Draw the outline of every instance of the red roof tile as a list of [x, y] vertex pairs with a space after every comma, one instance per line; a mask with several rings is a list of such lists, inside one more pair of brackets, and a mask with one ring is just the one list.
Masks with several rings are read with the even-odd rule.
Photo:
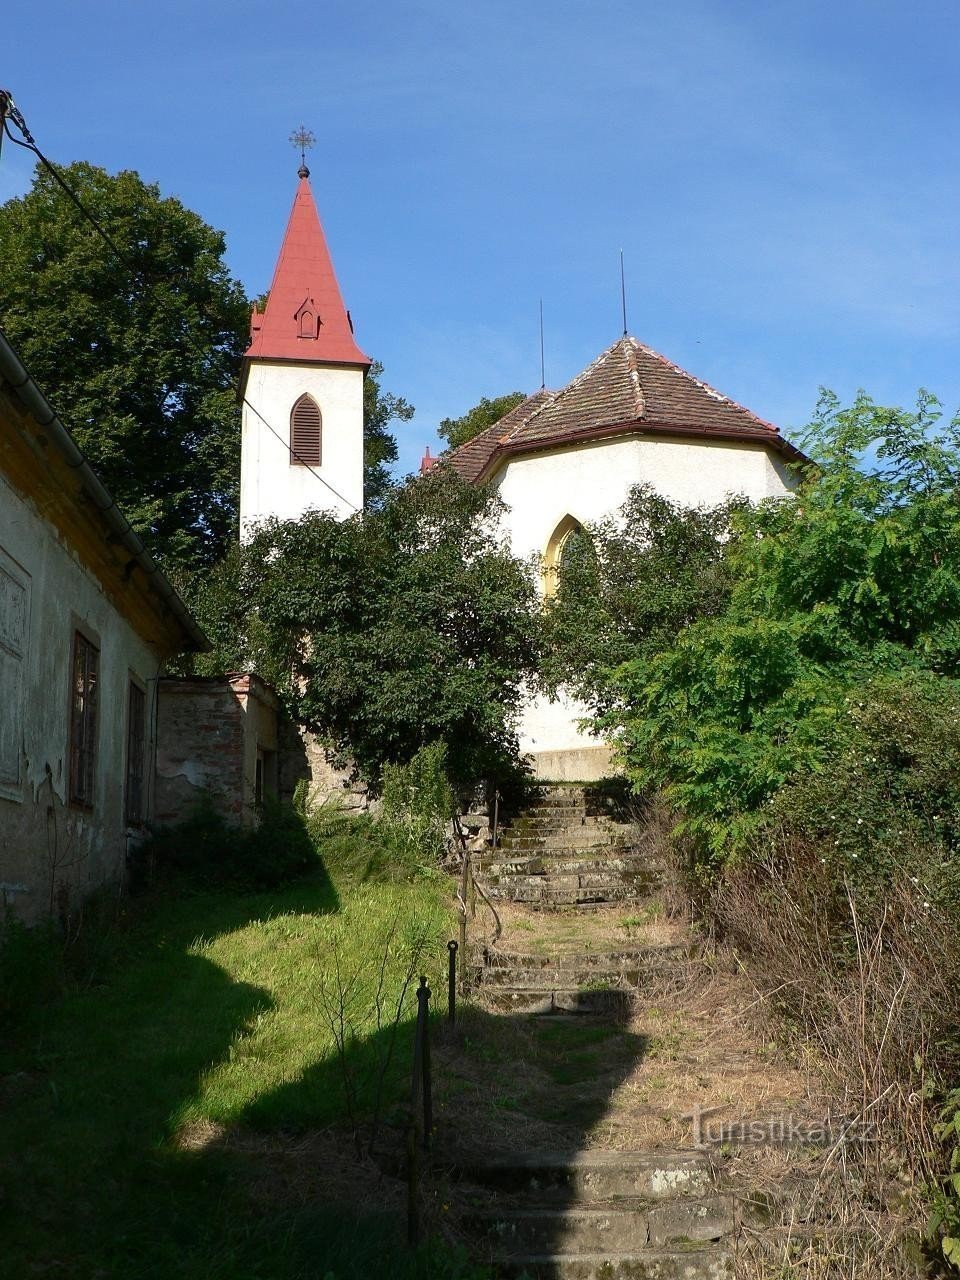
[[472, 482], [476, 480], [502, 444], [508, 440], [515, 431], [550, 401], [554, 393], [541, 389], [516, 406], [495, 423], [450, 454], [449, 460], [456, 471], [465, 479]]
[[328, 363], [369, 366], [371, 361], [357, 346], [342, 298], [308, 178], [301, 177], [276, 266], [265, 309], [262, 314], [255, 309], [251, 318], [251, 341], [244, 357], [315, 363]]

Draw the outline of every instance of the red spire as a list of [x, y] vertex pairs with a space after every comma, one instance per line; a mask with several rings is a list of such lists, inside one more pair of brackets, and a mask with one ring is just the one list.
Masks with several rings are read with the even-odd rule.
[[344, 305], [308, 179], [303, 171], [277, 262], [264, 313], [254, 310], [251, 317], [251, 341], [244, 357], [368, 366], [372, 363], [355, 342], [349, 317]]
[[420, 463], [419, 471], [421, 475], [425, 475], [437, 465], [438, 459], [431, 456], [429, 444]]

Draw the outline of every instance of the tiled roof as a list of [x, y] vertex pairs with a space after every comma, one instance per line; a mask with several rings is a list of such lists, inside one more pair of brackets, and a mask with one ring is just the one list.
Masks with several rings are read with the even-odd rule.
[[458, 473], [465, 479], [471, 482], [476, 481], [502, 443], [506, 441], [534, 415], [550, 401], [554, 393], [541, 389], [521, 402], [495, 423], [450, 454], [450, 462]]
[[251, 341], [244, 357], [289, 360], [304, 363], [334, 363], [370, 367], [370, 359], [358, 348], [342, 297], [308, 178], [301, 176], [263, 314], [254, 309], [251, 319]]
[[776, 428], [635, 339], [626, 336], [615, 343], [558, 393], [539, 393], [539, 404], [534, 396], [451, 456], [452, 465], [468, 480], [482, 480], [502, 453], [514, 454], [600, 435], [647, 431], [758, 440], [792, 457], [800, 457]]

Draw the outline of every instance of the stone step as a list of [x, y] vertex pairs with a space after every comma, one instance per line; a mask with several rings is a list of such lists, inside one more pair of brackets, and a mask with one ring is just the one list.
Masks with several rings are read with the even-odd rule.
[[497, 1261], [497, 1274], [507, 1280], [631, 1280], [725, 1280], [733, 1275], [733, 1259], [728, 1251], [715, 1247], [702, 1249], [652, 1250], [641, 1253], [614, 1254], [530, 1255]]
[[636, 989], [624, 985], [592, 988], [551, 988], [543, 986], [521, 986], [495, 985], [488, 987], [482, 984], [485, 1005], [513, 1014], [524, 1014], [540, 1016], [567, 1015], [586, 1015], [621, 1022], [627, 1021], [632, 1013]]
[[540, 851], [534, 854], [521, 853], [511, 857], [484, 855], [475, 858], [475, 869], [478, 874], [491, 876], [514, 875], [567, 874], [589, 874], [595, 872], [623, 872], [659, 883], [663, 869], [641, 852], [623, 849], [610, 854], [596, 854], [592, 852], [568, 853], [561, 850]]
[[593, 1149], [573, 1152], [543, 1151], [508, 1153], [469, 1162], [459, 1168], [460, 1175], [474, 1182], [501, 1192], [536, 1195], [540, 1206], [605, 1204], [626, 1198], [646, 1204], [673, 1201], [682, 1196], [700, 1197], [713, 1195], [715, 1187], [715, 1171], [708, 1154], [694, 1150], [627, 1151]]
[[568, 828], [552, 832], [542, 833], [535, 832], [501, 836], [498, 840], [495, 852], [501, 854], [505, 852], [548, 850], [606, 849], [615, 850], [632, 849], [626, 833], [598, 831], [578, 828]]
[[608, 831], [615, 830], [624, 825], [615, 823], [612, 819], [601, 815], [575, 814], [570, 811], [558, 811], [554, 814], [529, 811], [511, 823], [500, 825], [498, 834], [504, 836], [511, 834], [521, 834], [533, 832], [547, 832], [559, 829], [576, 829], [581, 828], [593, 831]]
[[510, 887], [516, 889], [545, 887], [553, 889], [602, 888], [607, 886], [628, 885], [632, 887], [646, 882], [641, 870], [608, 869], [601, 864], [589, 864], [587, 871], [562, 871], [553, 869], [530, 873], [510, 873], [500, 874], [485, 872], [481, 877], [486, 889]]
[[486, 970], [518, 968], [548, 970], [554, 969], [571, 970], [595, 968], [659, 968], [668, 967], [686, 960], [698, 952], [693, 944], [675, 944], [643, 945], [591, 952], [550, 954], [537, 954], [506, 951], [488, 947], [474, 953], [474, 960]]
[[551, 1254], [631, 1253], [647, 1248], [677, 1244], [718, 1242], [736, 1231], [738, 1222], [736, 1202], [732, 1195], [685, 1197], [657, 1204], [634, 1205], [621, 1201], [597, 1206], [509, 1208], [474, 1215], [469, 1222], [470, 1229], [490, 1242], [500, 1256]]
[[489, 898], [496, 900], [505, 900], [538, 908], [544, 908], [630, 901], [644, 896], [646, 886], [642, 883], [638, 885], [622, 879], [596, 884], [556, 884], [548, 877], [504, 877], [501, 884], [491, 884], [483, 880], [482, 885]]

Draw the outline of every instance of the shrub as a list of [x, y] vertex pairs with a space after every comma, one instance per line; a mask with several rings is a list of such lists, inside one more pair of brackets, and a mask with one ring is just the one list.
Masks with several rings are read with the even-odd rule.
[[18, 1020], [34, 1006], [52, 997], [59, 990], [63, 975], [63, 957], [64, 945], [61, 933], [54, 922], [48, 920], [30, 928], [8, 909], [0, 925], [0, 1022]]
[[453, 797], [446, 770], [447, 750], [444, 743], [436, 742], [419, 750], [407, 765], [386, 765], [383, 781], [381, 829], [396, 852], [398, 864], [412, 873], [436, 870], [445, 850], [446, 827], [453, 815]]
[[295, 807], [270, 801], [265, 804], [258, 824], [248, 828], [229, 824], [208, 802], [202, 802], [191, 816], [182, 822], [156, 830], [136, 851], [132, 858], [131, 875], [135, 886], [176, 876], [199, 888], [225, 888], [256, 891], [275, 888], [321, 869], [323, 865], [301, 813]]

